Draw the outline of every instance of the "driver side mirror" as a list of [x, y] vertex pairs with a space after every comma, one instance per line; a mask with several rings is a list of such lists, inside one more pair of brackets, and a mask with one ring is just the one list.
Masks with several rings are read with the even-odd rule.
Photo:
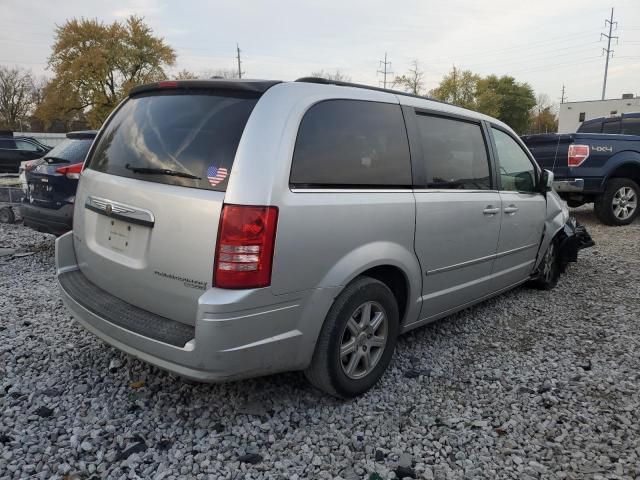
[[542, 193], [545, 193], [552, 190], [553, 188], [554, 175], [552, 171], [544, 169], [541, 173], [539, 186]]

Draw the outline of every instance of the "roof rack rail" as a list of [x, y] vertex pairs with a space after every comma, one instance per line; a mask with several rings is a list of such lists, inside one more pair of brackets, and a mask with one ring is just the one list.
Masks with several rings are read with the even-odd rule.
[[295, 80], [297, 82], [323, 84], [358, 88], [383, 92], [411, 97], [428, 100], [443, 104], [452, 105], [447, 102], [435, 99], [431, 97], [413, 94], [407, 92], [361, 84], [341, 81], [332, 80], [320, 77], [302, 77]]

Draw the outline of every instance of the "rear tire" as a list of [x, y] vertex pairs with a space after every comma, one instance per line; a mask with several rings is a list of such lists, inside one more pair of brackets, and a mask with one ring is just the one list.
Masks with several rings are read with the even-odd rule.
[[625, 178], [614, 178], [608, 181], [604, 193], [596, 197], [594, 204], [595, 213], [598, 219], [606, 225], [619, 226], [627, 225], [633, 222], [638, 215], [639, 211], [640, 188], [637, 183], [632, 180]]
[[0, 208], [0, 223], [11, 224], [15, 223], [15, 215], [11, 207], [2, 207], [4, 208]]
[[561, 272], [561, 261], [559, 253], [559, 243], [557, 238], [554, 238], [549, 245], [539, 267], [539, 276], [530, 283], [532, 287], [542, 290], [552, 290], [557, 285]]
[[327, 316], [318, 339], [311, 364], [304, 373], [306, 377], [314, 386], [331, 395], [341, 398], [351, 398], [363, 394], [377, 383], [390, 363], [396, 344], [399, 331], [399, 312], [396, 300], [391, 290], [383, 283], [369, 277], [359, 277], [346, 287], [336, 299]]

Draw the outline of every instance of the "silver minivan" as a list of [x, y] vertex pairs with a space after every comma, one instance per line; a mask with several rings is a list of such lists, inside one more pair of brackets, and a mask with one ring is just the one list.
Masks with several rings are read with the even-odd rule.
[[111, 345], [159, 367], [196, 381], [216, 382], [302, 369], [314, 386], [342, 398], [357, 396], [374, 386], [390, 363], [398, 335], [527, 282], [549, 290], [568, 261], [576, 261], [578, 249], [592, 243], [587, 233], [570, 218], [566, 207], [550, 188], [553, 174], [540, 170], [527, 149], [508, 126], [492, 118], [454, 106], [399, 92], [305, 77], [295, 82], [224, 80], [162, 82], [135, 88], [104, 124], [87, 157], [76, 196], [73, 230], [56, 241], [57, 276], [64, 301], [79, 323]]

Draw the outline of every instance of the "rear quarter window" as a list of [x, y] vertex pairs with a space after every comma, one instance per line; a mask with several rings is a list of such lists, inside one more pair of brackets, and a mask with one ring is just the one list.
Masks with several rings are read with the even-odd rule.
[[620, 134], [621, 130], [621, 124], [619, 120], [615, 121], [604, 122], [603, 126], [602, 133], [609, 134]]
[[602, 123], [601, 121], [599, 122], [592, 122], [584, 123], [578, 128], [577, 133], [601, 133], [602, 129]]
[[356, 100], [327, 100], [312, 106], [302, 119], [297, 136], [290, 175], [290, 184], [295, 187], [384, 187], [411, 186], [411, 171], [408, 142], [400, 105]]
[[624, 118], [622, 121], [622, 128], [621, 133], [628, 135], [640, 135], [640, 117], [633, 117], [629, 118]]
[[[114, 115], [104, 129], [91, 156], [88, 168], [109, 174], [166, 184], [220, 191], [225, 191], [238, 145], [248, 119], [258, 99], [258, 95], [232, 92], [171, 90], [139, 95], [127, 100]], [[139, 169], [171, 170], [198, 177], [193, 179], [156, 173], [141, 173]]]

